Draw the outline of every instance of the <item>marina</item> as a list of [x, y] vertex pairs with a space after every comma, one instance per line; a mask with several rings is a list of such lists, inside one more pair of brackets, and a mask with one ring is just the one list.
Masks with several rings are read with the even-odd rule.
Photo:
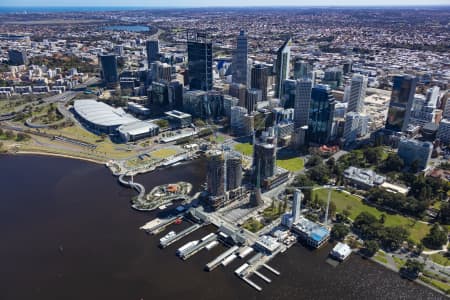
[[160, 245], [163, 248], [167, 247], [186, 236], [198, 229], [202, 227], [202, 226], [198, 224], [195, 224], [187, 228], [170, 238], [161, 242]]

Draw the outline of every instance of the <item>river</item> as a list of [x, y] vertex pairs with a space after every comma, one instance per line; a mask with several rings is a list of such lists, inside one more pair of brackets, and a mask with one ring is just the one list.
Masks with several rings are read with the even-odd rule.
[[[211, 273], [203, 271], [205, 264], [223, 251], [223, 246], [217, 247], [209, 252], [204, 250], [185, 262], [175, 256], [175, 251], [180, 245], [214, 230], [212, 226], [200, 230], [163, 250], [157, 247], [159, 236], [149, 236], [137, 228], [154, 217], [155, 213], [132, 211], [129, 201], [135, 193], [130, 189], [120, 186], [106, 167], [82, 161], [60, 158], [37, 156], [12, 156], [2, 155], [0, 159], [0, 299], [6, 300], [31, 299], [126, 299], [146, 300], [169, 299], [315, 299], [440, 299], [442, 296], [426, 288], [400, 278], [397, 274], [371, 262], [354, 255], [347, 261], [335, 268], [325, 262], [330, 246], [312, 252], [298, 244], [269, 263], [282, 273], [279, 277], [262, 270], [273, 281], [270, 285], [254, 279], [263, 288], [263, 292], [257, 292], [235, 276], [232, 271], [244, 262], [237, 260], [225, 268], [219, 267]], [[155, 185], [179, 181], [190, 181], [196, 191], [205, 180], [203, 160], [190, 163], [135, 177], [136, 181], [142, 183], [148, 191]], [[186, 224], [172, 225], [174, 230]]]

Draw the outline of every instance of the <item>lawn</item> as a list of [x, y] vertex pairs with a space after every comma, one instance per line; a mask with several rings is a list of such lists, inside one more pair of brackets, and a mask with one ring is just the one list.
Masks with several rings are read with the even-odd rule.
[[[384, 213], [386, 217], [385, 224], [387, 226], [402, 226], [410, 231], [410, 237], [415, 243], [419, 243], [424, 236], [429, 232], [429, 227], [428, 225], [400, 215], [389, 214], [369, 205], [364, 204], [361, 199], [353, 195], [338, 191], [332, 190], [332, 201], [336, 206], [337, 212], [341, 212], [346, 209], [351, 212], [349, 218], [355, 219], [357, 215], [364, 211], [372, 214], [378, 218]], [[313, 191], [314, 195], [318, 195], [319, 199], [326, 201], [327, 199], [328, 191], [324, 189]]]
[[441, 253], [434, 253], [436, 254], [432, 254], [429, 256], [432, 261], [438, 264], [445, 266], [450, 266], [450, 260]]
[[384, 252], [378, 251], [374, 257], [374, 259], [375, 259], [380, 262], [386, 264], [387, 264], [387, 260], [386, 256]]
[[234, 149], [239, 152], [243, 154], [244, 155], [248, 156], [252, 156], [253, 154], [253, 145], [249, 143], [238, 143], [234, 145]]
[[441, 281], [424, 276], [420, 276], [419, 279], [426, 283], [427, 283], [433, 286], [447, 294], [450, 292], [450, 285]]
[[244, 228], [250, 231], [255, 233], [264, 227], [264, 225], [260, 222], [257, 220], [253, 218], [250, 218], [244, 222], [242, 226]]
[[158, 159], [163, 159], [174, 155], [178, 153], [179, 152], [175, 149], [170, 148], [166, 148], [164, 149], [160, 149], [150, 152], [151, 157]]
[[392, 257], [398, 269], [399, 269], [404, 266], [406, 262], [403, 260], [395, 256]]
[[295, 158], [283, 159], [277, 159], [277, 166], [278, 166], [287, 170], [293, 172], [301, 171], [304, 167], [304, 161], [303, 159], [298, 157], [293, 157]]

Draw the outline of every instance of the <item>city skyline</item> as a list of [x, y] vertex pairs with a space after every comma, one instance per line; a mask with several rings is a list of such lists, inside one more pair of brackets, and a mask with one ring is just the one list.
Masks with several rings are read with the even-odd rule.
[[387, 0], [378, 0], [363, 4], [359, 1], [353, 0], [340, 0], [336, 1], [326, 0], [315, 0], [311, 2], [299, 4], [296, 0], [286, 0], [274, 2], [267, 0], [255, 0], [242, 3], [241, 1], [231, 0], [226, 3], [214, 4], [204, 0], [184, 1], [180, 0], [172, 1], [170, 5], [165, 1], [158, 0], [149, 2], [141, 0], [135, 0], [127, 1], [125, 5], [123, 1], [117, 0], [110, 1], [104, 0], [96, 1], [94, 5], [92, 2], [83, 0], [69, 5], [63, 5], [60, 1], [52, 0], [37, 1], [35, 0], [18, 0], [12, 5], [0, 4], [1, 8], [20, 8], [24, 7], [35, 8], [76, 8], [80, 7], [93, 8], [91, 7], [100, 8], [156, 8], [182, 8], [186, 7], [190, 8], [203, 7], [274, 7], [303, 7], [307, 8], [314, 7], [371, 7], [412, 7], [449, 6], [448, 2], [444, 0], [432, 0], [424, 4], [423, 1], [415, 0], [408, 1], [402, 0], [391, 1]]

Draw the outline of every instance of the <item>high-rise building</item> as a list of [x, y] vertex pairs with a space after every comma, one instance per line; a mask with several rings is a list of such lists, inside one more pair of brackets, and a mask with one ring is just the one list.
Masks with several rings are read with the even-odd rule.
[[448, 145], [449, 143], [450, 145], [450, 119], [442, 119], [439, 124], [439, 126], [437, 134], [437, 138], [443, 143]]
[[294, 78], [297, 79], [303, 79], [303, 80], [307, 79], [311, 79], [312, 75], [312, 65], [308, 62], [301, 60], [296, 60], [294, 64]]
[[269, 69], [266, 65], [260, 64], [253, 66], [251, 70], [251, 88], [253, 88], [258, 89], [262, 91], [262, 101], [266, 101], [267, 100], [268, 80], [269, 73]]
[[182, 110], [183, 106], [183, 85], [178, 81], [172, 81], [169, 83], [168, 96], [170, 104], [171, 107], [177, 110]]
[[243, 107], [239, 106], [233, 106], [232, 108], [231, 106], [230, 125], [233, 134], [237, 136], [241, 136], [246, 135], [245, 124], [245, 117], [247, 114], [247, 109]]
[[428, 123], [438, 123], [440, 119], [442, 114], [441, 110], [437, 109], [439, 93], [439, 87], [435, 87], [428, 89], [426, 96], [416, 94], [414, 97], [411, 113], [409, 120], [409, 124], [416, 126], [423, 126]]
[[15, 49], [10, 49], [9, 51], [8, 49], [9, 64], [12, 65], [18, 66], [19, 65], [24, 65], [28, 64], [28, 61], [26, 52], [24, 51], [19, 50]]
[[293, 108], [295, 107], [296, 87], [296, 80], [292, 79], [285, 79], [283, 83], [283, 89], [282, 94], [280, 97], [281, 106], [285, 108]]
[[151, 63], [161, 60], [160, 59], [160, 51], [159, 40], [148, 40], [146, 43], [146, 48], [148, 65], [149, 67]]
[[274, 175], [276, 170], [276, 148], [274, 144], [268, 143], [256, 143], [254, 146], [254, 152], [253, 169], [255, 170], [254, 179], [261, 182], [265, 179]]
[[332, 88], [336, 88], [341, 86], [342, 85], [343, 75], [343, 71], [341, 67], [332, 67], [334, 68], [329, 68], [325, 70], [323, 82], [321, 83], [329, 85]]
[[247, 72], [248, 70], [247, 66], [248, 60], [248, 47], [247, 34], [243, 31], [241, 31], [236, 40], [236, 48], [233, 56], [232, 69], [232, 82], [239, 83], [247, 85], [248, 80], [248, 76]]
[[231, 96], [239, 99], [239, 101], [238, 105], [244, 107], [245, 107], [246, 97], [246, 86], [242, 84], [235, 83], [231, 83], [229, 87], [229, 95]]
[[330, 88], [326, 85], [317, 85], [312, 89], [311, 96], [311, 100], [309, 114], [309, 120], [307, 137], [309, 143], [319, 144], [320, 145], [329, 143], [331, 138], [335, 101], [335, 100]]
[[101, 77], [103, 81], [108, 88], [115, 88], [119, 84], [119, 80], [116, 55], [101, 55], [99, 56], [101, 68]]
[[213, 78], [212, 63], [213, 59], [212, 48], [212, 42], [203, 34], [196, 33], [194, 37], [193, 37], [188, 34], [187, 44], [188, 56], [188, 66], [189, 88], [192, 90], [202, 90], [207, 91], [212, 89], [213, 85]]
[[118, 56], [124, 56], [124, 46], [122, 45], [115, 45], [114, 48], [114, 54]]
[[257, 103], [261, 101], [262, 97], [262, 93], [261, 90], [257, 89], [247, 89], [246, 93], [246, 97], [245, 106], [246, 107], [249, 114], [250, 114], [255, 111], [256, 111], [257, 107]]
[[288, 79], [289, 75], [290, 67], [290, 49], [292, 41], [290, 36], [283, 44], [279, 49], [277, 53], [276, 67], [275, 90], [275, 98], [279, 98], [282, 92], [282, 86], [284, 80]]
[[348, 91], [349, 95], [348, 96], [348, 103], [347, 112], [354, 112], [361, 113], [363, 108], [364, 103], [364, 99], [366, 94], [367, 83], [368, 81], [367, 77], [359, 74], [354, 74], [351, 80], [350, 89], [347, 89], [346, 92]]
[[343, 72], [344, 74], [348, 74], [352, 72], [352, 68], [353, 62], [350, 60], [348, 60], [343, 62]]
[[416, 87], [417, 82], [417, 78], [412, 76], [406, 75], [400, 76], [394, 76], [393, 81], [393, 87], [390, 101], [389, 106], [387, 119], [385, 127], [390, 130], [398, 132], [402, 131], [406, 131], [409, 121], [414, 98]]
[[223, 153], [224, 152], [216, 150], [218, 151], [212, 151], [208, 153], [207, 172], [207, 190], [209, 195], [214, 197], [221, 196], [225, 194], [224, 180], [225, 172], [225, 165]]
[[226, 178], [227, 176], [226, 185], [226, 190], [228, 191], [233, 190], [239, 188], [242, 184], [242, 158], [239, 153], [232, 152], [234, 153], [227, 153], [226, 170]]
[[299, 128], [308, 125], [309, 121], [309, 116], [311, 99], [312, 87], [312, 82], [307, 79], [305, 80], [297, 80], [296, 83], [295, 97], [294, 110], [294, 124], [295, 128]]
[[169, 82], [172, 80], [172, 68], [173, 67], [168, 64], [157, 61], [150, 63], [150, 67], [152, 72], [152, 79], [157, 81], [161, 81], [161, 80]]
[[398, 156], [403, 159], [406, 166], [411, 166], [415, 163], [417, 164], [416, 166], [422, 170], [426, 168], [431, 157], [431, 154], [433, 149], [433, 145], [429, 142], [423, 142], [413, 139], [409, 139], [402, 137], [399, 142], [398, 152]]
[[231, 117], [231, 108], [238, 105], [239, 101], [239, 99], [228, 95], [224, 95], [224, 105], [223, 103], [224, 111], [224, 115], [229, 118]]
[[360, 113], [354, 112], [350, 112], [346, 114], [344, 128], [343, 136], [346, 146], [351, 145], [358, 137], [366, 135], [368, 132], [368, 116]]

